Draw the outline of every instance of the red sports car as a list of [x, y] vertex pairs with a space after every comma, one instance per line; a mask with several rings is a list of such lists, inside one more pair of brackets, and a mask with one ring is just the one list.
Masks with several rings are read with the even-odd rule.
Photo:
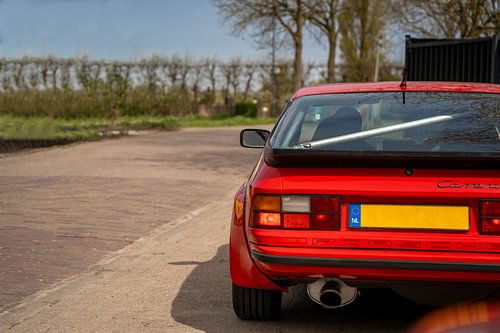
[[421, 303], [441, 304], [479, 298], [496, 291], [500, 285], [500, 85], [472, 83], [418, 82], [384, 82], [361, 84], [337, 84], [303, 88], [296, 92], [272, 131], [249, 129], [241, 132], [241, 143], [244, 147], [263, 148], [261, 156], [250, 177], [236, 194], [230, 240], [230, 268], [233, 287], [233, 303], [236, 314], [243, 319], [273, 319], [279, 315], [282, 295], [290, 285], [306, 283], [309, 296], [324, 307], [333, 308], [351, 303], [363, 287], [389, 287], [402, 295]]

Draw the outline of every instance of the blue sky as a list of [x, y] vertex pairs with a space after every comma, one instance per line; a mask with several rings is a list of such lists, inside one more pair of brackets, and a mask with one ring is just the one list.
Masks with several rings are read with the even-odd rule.
[[[156, 54], [165, 55], [178, 54], [183, 55], [187, 54], [194, 57], [215, 56], [226, 59], [235, 56], [241, 56], [245, 58], [264, 58], [269, 55], [268, 51], [256, 50], [251, 41], [232, 36], [230, 26], [222, 23], [215, 9], [208, 0], [0, 0], [0, 56], [8, 57], [53, 55], [59, 57], [69, 57], [81, 55], [102, 59], [135, 59]], [[323, 63], [326, 58], [326, 50], [313, 42], [312, 37], [306, 35], [304, 54], [305, 59]]]

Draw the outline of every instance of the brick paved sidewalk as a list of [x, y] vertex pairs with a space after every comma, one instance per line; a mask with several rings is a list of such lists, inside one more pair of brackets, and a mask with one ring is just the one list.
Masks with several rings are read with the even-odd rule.
[[118, 250], [159, 226], [173, 220], [189, 211], [219, 199], [240, 184], [255, 162], [260, 151], [242, 149], [238, 145], [239, 128], [192, 129], [175, 132], [153, 132], [132, 137], [47, 149], [0, 158], [0, 286], [0, 312], [19, 304], [25, 297], [48, 287], [56, 282], [85, 270], [109, 253]]

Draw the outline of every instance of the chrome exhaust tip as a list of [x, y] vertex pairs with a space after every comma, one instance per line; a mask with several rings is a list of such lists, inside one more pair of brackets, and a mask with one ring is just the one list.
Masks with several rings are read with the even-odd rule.
[[307, 285], [307, 291], [310, 298], [317, 303], [328, 309], [335, 309], [349, 304], [353, 302], [358, 295], [357, 288], [351, 287], [346, 284], [340, 279], [320, 279]]

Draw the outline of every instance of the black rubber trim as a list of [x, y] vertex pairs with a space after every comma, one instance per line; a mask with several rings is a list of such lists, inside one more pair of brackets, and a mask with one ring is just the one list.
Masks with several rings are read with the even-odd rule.
[[416, 270], [447, 271], [476, 272], [483, 272], [496, 273], [500, 272], [500, 265], [493, 264], [473, 263], [449, 262], [408, 261], [398, 260], [378, 260], [356, 259], [328, 258], [318, 258], [287, 256], [279, 256], [263, 254], [256, 251], [252, 251], [252, 258], [266, 264], [292, 265], [297, 266], [343, 267], [356, 268], [391, 269]]
[[368, 168], [411, 168], [456, 169], [488, 169], [497, 170], [500, 159], [500, 152], [407, 152], [353, 151], [336, 151], [316, 150], [294, 149], [281, 149], [271, 148], [268, 141], [264, 149], [264, 159], [267, 164], [273, 167], [294, 168]]

